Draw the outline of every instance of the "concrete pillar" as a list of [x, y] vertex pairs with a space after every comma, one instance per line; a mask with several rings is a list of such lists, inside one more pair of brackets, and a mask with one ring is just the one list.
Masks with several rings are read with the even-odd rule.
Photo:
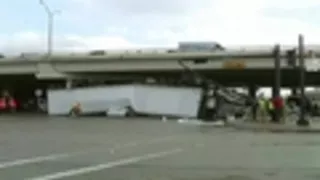
[[252, 98], [256, 98], [256, 93], [258, 89], [257, 86], [253, 85], [249, 85], [248, 87], [249, 91], [247, 92], [249, 92], [249, 96]]
[[206, 106], [207, 100], [208, 88], [207, 84], [203, 83], [201, 88], [202, 90], [202, 95], [199, 106], [198, 112], [198, 116], [196, 116], [200, 119], [204, 119], [202, 120], [208, 121], [208, 119], [206, 115], [207, 115], [207, 110]]
[[[294, 47], [294, 49], [291, 49], [286, 51], [287, 63], [288, 66], [293, 68], [293, 72], [290, 74], [294, 74], [298, 73], [297, 64], [297, 51]], [[290, 90], [291, 90], [290, 96], [291, 95], [296, 96], [297, 94], [297, 87], [295, 86], [291, 86]]]
[[[276, 45], [274, 49], [274, 82], [272, 90], [272, 96], [273, 98], [278, 97], [280, 96], [281, 84], [281, 64], [280, 60], [281, 60], [280, 54], [281, 50], [280, 49], [280, 45]], [[280, 111], [276, 110], [274, 111], [274, 115], [272, 119], [275, 122], [280, 122]]]
[[67, 79], [66, 82], [65, 88], [68, 89], [72, 89], [72, 88], [74, 84], [73, 85], [73, 80], [71, 79]]
[[305, 50], [304, 37], [301, 35], [299, 35], [298, 43], [299, 47], [299, 66], [300, 84], [300, 95], [301, 99], [300, 114], [299, 120], [297, 121], [297, 125], [302, 126], [309, 126], [309, 122], [310, 121], [306, 120], [305, 114], [306, 115], [306, 109], [305, 88]]
[[160, 77], [159, 80], [159, 84], [164, 85], [162, 84], [167, 84], [166, 79], [164, 77]]
[[281, 61], [280, 54], [280, 45], [276, 45], [274, 51], [274, 63], [275, 67], [274, 74], [274, 84], [272, 90], [272, 97], [275, 97], [280, 96], [281, 82], [281, 64], [280, 59]]
[[296, 96], [297, 94], [297, 88], [296, 87], [292, 87], [291, 90], [291, 95]]
[[[249, 95], [251, 99], [255, 102], [257, 97], [256, 98], [256, 93], [258, 89], [258, 87], [254, 85], [249, 85], [248, 88]], [[254, 103], [251, 108], [252, 115], [252, 119], [255, 120], [257, 120], [257, 107]]]

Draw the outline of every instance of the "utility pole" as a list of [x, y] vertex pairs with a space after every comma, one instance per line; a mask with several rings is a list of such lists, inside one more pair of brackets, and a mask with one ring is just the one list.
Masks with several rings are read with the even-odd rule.
[[[280, 55], [281, 51], [280, 46], [278, 43], [274, 48], [274, 64], [275, 68], [274, 73], [274, 79], [273, 92], [272, 96], [274, 98], [272, 99], [277, 98], [280, 96], [281, 84], [281, 59]], [[273, 121], [276, 122], [280, 122], [280, 115], [278, 111], [275, 111], [275, 116], [274, 114]]]
[[44, 0], [39, 0], [40, 5], [42, 6], [47, 14], [48, 21], [47, 24], [47, 60], [50, 60], [52, 54], [53, 48], [53, 37], [54, 23], [54, 19], [55, 15], [59, 13], [61, 11], [52, 11], [48, 5]]
[[274, 63], [275, 67], [274, 76], [274, 84], [273, 97], [280, 96], [281, 82], [281, 60], [280, 55], [281, 49], [280, 51], [280, 46], [281, 45], [277, 44], [274, 49]]
[[301, 100], [300, 109], [300, 116], [298, 122], [297, 120], [297, 125], [300, 126], [309, 126], [309, 121], [307, 121], [305, 115], [306, 107], [305, 88], [305, 52], [304, 43], [304, 39], [303, 35], [300, 34], [298, 39], [299, 57], [299, 63], [300, 87], [300, 102]]
[[[60, 12], [55, 10], [53, 11], [51, 10], [48, 5], [44, 0], [39, 0], [39, 3], [44, 9], [47, 14], [47, 50], [46, 60], [49, 61], [51, 60], [53, 48], [53, 38], [54, 20], [54, 16]], [[41, 99], [40, 94], [40, 88], [39, 91], [36, 90], [37, 100], [37, 105], [39, 111], [40, 109], [40, 103]]]

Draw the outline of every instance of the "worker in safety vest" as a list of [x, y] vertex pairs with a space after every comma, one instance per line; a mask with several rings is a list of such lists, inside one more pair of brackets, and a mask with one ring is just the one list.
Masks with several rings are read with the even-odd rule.
[[257, 101], [258, 111], [257, 109], [258, 122], [263, 123], [269, 122], [268, 121], [268, 101], [265, 97], [264, 94], [260, 94]]
[[290, 107], [289, 101], [286, 100], [288, 99], [283, 99], [283, 103], [282, 114], [281, 120], [280, 118], [281, 123], [285, 124], [287, 121], [288, 115], [290, 112], [291, 111], [289, 105]]
[[275, 113], [274, 106], [272, 100], [273, 99], [268, 99], [267, 102], [267, 110], [268, 110], [271, 121], [274, 121], [275, 117]]
[[214, 92], [213, 90], [209, 90], [207, 93], [206, 108], [207, 113], [206, 114], [207, 117], [205, 118], [208, 120], [215, 120], [216, 110], [216, 97], [214, 96]]
[[262, 96], [258, 99], [258, 122], [263, 123], [267, 123], [268, 121], [268, 110], [267, 106], [268, 102], [267, 99]]

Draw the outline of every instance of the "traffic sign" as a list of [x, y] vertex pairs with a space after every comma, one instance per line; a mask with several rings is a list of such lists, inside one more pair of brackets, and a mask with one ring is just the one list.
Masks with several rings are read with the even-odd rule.
[[223, 68], [228, 69], [245, 69], [246, 67], [245, 61], [241, 60], [226, 60], [223, 64]]

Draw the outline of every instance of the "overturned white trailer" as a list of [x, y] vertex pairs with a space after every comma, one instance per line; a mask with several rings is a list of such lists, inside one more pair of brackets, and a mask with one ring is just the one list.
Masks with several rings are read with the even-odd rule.
[[49, 115], [65, 115], [69, 114], [71, 107], [77, 102], [81, 104], [82, 112], [86, 114], [101, 112], [105, 112], [114, 107], [123, 108], [130, 107], [137, 113], [153, 115], [162, 115], [186, 117], [197, 117], [200, 102], [202, 93], [200, 88], [173, 87], [154, 85], [115, 85], [113, 86], [106, 86], [82, 88], [55, 90], [48, 91], [48, 111]]

